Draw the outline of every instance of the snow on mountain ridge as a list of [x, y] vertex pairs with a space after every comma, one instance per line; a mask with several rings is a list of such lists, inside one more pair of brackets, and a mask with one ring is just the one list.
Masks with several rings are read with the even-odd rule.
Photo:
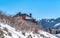
[[53, 26], [56, 27], [60, 25], [60, 23], [58, 23]]

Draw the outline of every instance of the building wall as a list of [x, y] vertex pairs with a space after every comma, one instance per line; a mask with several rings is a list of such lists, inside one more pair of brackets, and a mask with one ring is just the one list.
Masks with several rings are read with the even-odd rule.
[[23, 20], [26, 20], [26, 16], [24, 14], [22, 17]]

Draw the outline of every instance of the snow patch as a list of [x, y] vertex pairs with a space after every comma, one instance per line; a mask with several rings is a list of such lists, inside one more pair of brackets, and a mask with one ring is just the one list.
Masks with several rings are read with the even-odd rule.
[[[18, 31], [16, 31], [16, 29], [12, 27], [11, 27], [9, 25], [0, 22], [0, 29], [2, 29], [2, 31], [5, 31], [5, 30], [3, 30], [4, 28], [7, 28], [8, 32], [7, 31], [4, 33], [4, 38], [59, 38], [51, 34], [41, 30], [39, 30], [39, 33], [38, 34], [33, 34], [32, 30], [31, 32], [25, 32], [25, 35], [24, 34], [22, 34], [22, 31], [19, 32]], [[11, 33], [11, 36], [8, 35], [8, 32], [10, 32]], [[0, 37], [0, 38], [2, 38]], [[2, 29], [3, 28], [3, 29]]]

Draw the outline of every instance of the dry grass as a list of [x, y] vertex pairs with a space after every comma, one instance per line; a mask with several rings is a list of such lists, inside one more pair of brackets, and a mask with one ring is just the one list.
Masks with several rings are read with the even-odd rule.
[[4, 38], [4, 34], [3, 30], [0, 29], [0, 37], [3, 38]]
[[2, 30], [6, 30], [4, 31], [8, 32], [8, 29], [6, 27]]
[[12, 34], [10, 32], [6, 33], [10, 36], [12, 36]]

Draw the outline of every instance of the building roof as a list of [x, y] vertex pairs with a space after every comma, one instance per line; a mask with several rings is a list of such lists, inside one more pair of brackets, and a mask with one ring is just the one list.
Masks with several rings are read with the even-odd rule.
[[28, 17], [30, 17], [30, 15], [26, 14], [19, 13], [14, 16], [12, 17], [23, 16], [24, 16], [24, 15]]

